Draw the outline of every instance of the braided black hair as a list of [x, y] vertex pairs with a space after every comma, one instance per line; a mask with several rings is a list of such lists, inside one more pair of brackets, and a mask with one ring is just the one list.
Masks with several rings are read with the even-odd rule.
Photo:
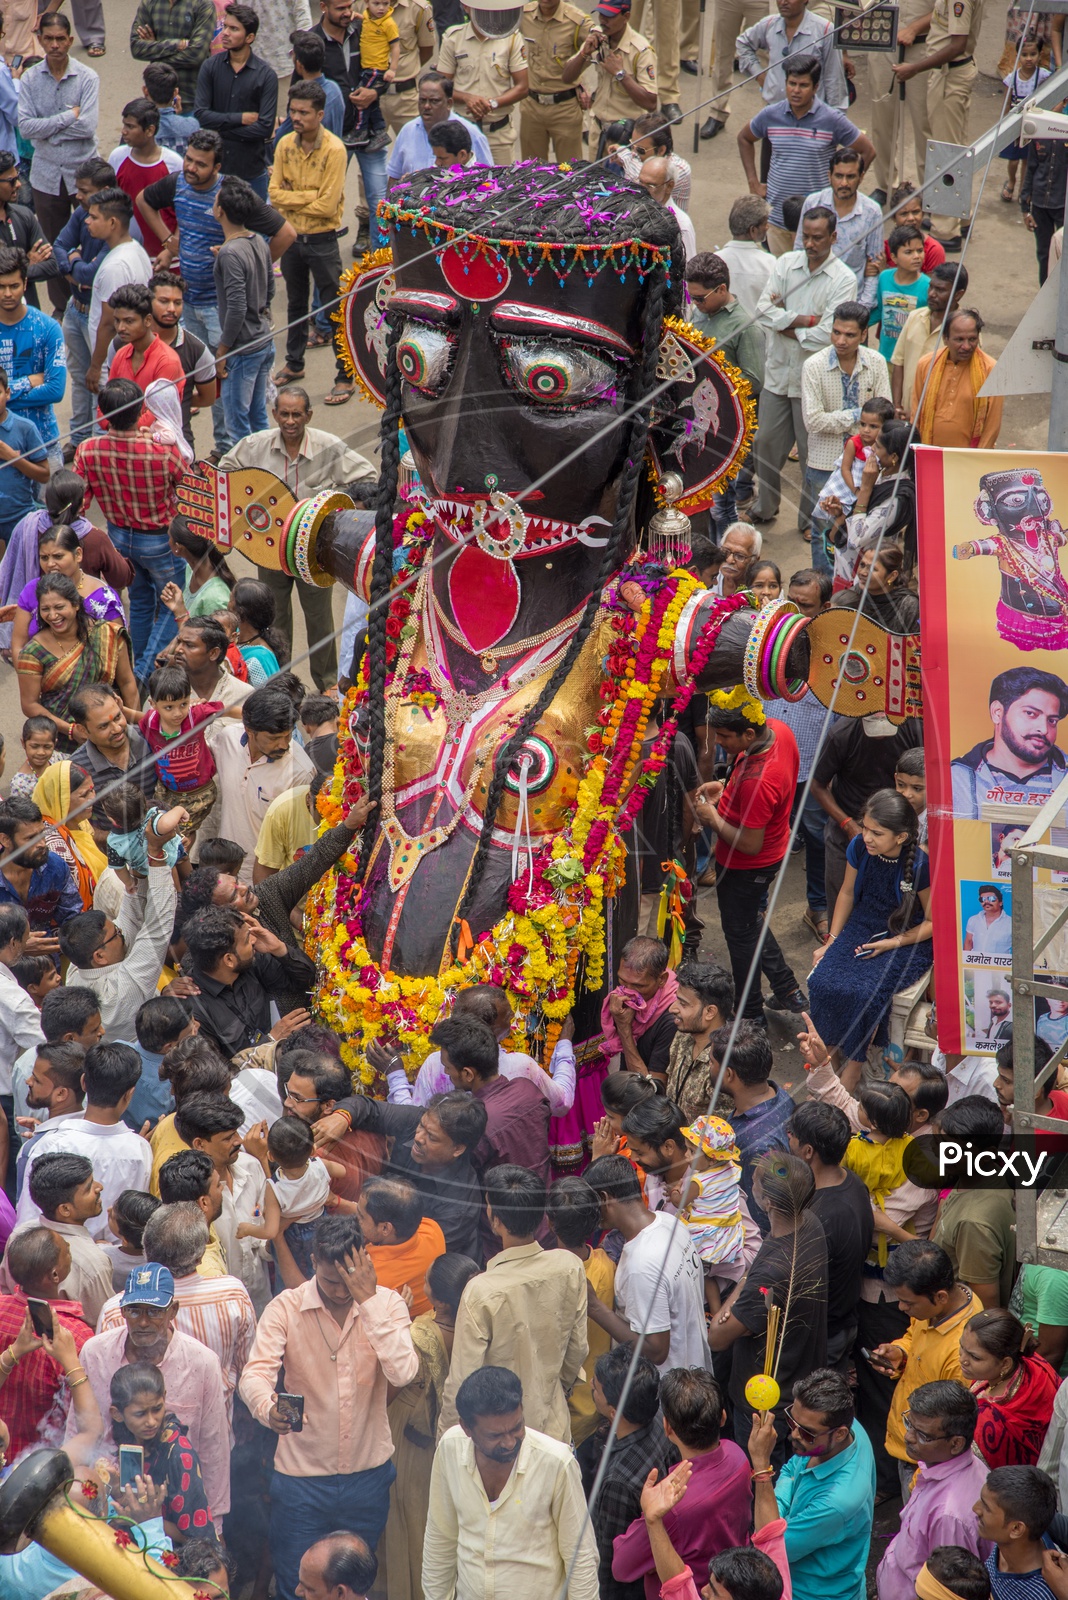
[[889, 917], [887, 926], [890, 933], [896, 935], [908, 929], [913, 920], [917, 899], [915, 881], [918, 849], [918, 818], [910, 803], [895, 789], [886, 788], [875, 792], [865, 804], [864, 811], [881, 827], [895, 834], [908, 834], [899, 857], [901, 903]]
[[[376, 542], [371, 581], [369, 611], [363, 648], [368, 660], [368, 754], [366, 792], [378, 806], [374, 816], [380, 816], [386, 746], [386, 627], [393, 574], [393, 528], [400, 459], [399, 431], [402, 412], [402, 376], [395, 355], [404, 320], [388, 313], [388, 341], [385, 365], [386, 379], [386, 403], [381, 426], [381, 467], [376, 508]], [[376, 830], [370, 821], [363, 829], [357, 875], [359, 882], [364, 879]], [[353, 661], [352, 676], [357, 676], [360, 662]]]
[[[649, 432], [651, 406], [647, 404], [634, 411], [623, 472], [621, 476], [615, 517], [600, 568], [594, 579], [586, 606], [572, 640], [538, 697], [497, 756], [484, 807], [482, 829], [469, 872], [465, 892], [456, 914], [457, 923], [468, 916], [484, 873], [499, 806], [503, 798], [508, 775], [527, 738], [553, 702], [579, 656], [592, 629], [604, 588], [618, 567], [628, 534]], [[665, 275], [658, 272], [650, 284], [643, 315], [642, 359], [629, 398], [631, 405], [650, 395], [655, 386], [666, 291]]]

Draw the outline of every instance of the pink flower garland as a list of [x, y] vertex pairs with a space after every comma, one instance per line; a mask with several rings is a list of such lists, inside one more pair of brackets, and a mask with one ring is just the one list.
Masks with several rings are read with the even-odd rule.
[[616, 823], [617, 832], [626, 832], [632, 826], [644, 803], [649, 789], [661, 770], [677, 730], [679, 721], [696, 691], [697, 683], [714, 650], [727, 617], [750, 603], [742, 593], [716, 600], [714, 613], [701, 635], [688, 663], [687, 678], [674, 697], [672, 713], [664, 722], [643, 764], [642, 769]]

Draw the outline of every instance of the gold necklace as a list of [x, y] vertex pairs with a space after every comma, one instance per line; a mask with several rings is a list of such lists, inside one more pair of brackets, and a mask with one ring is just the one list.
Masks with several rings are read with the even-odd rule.
[[[552, 626], [552, 627], [532, 636], [507, 645], [498, 645], [480, 654], [479, 659], [483, 672], [495, 673], [500, 660], [533, 649], [556, 638], [574, 626], [582, 607]], [[448, 637], [455, 643], [465, 649], [470, 650], [471, 646], [446, 612], [431, 584], [430, 595], [436, 619]]]

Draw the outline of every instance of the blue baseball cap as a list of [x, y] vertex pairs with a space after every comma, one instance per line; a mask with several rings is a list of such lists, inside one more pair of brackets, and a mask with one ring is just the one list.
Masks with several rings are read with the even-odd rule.
[[171, 1271], [161, 1264], [150, 1263], [134, 1269], [128, 1274], [119, 1307], [139, 1305], [164, 1309], [174, 1302], [174, 1279]]

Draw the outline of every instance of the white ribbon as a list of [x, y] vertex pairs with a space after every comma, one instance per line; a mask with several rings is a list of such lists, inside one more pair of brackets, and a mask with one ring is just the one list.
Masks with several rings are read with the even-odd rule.
[[[534, 758], [529, 752], [522, 752], [519, 758], [517, 813], [512, 842], [511, 864], [512, 882], [516, 881], [522, 870], [519, 858], [525, 849], [527, 859], [528, 884], [527, 889], [528, 895], [533, 889], [533, 877], [534, 846], [530, 831], [528, 800], [528, 777]], [[520, 842], [525, 838], [525, 846]]]

